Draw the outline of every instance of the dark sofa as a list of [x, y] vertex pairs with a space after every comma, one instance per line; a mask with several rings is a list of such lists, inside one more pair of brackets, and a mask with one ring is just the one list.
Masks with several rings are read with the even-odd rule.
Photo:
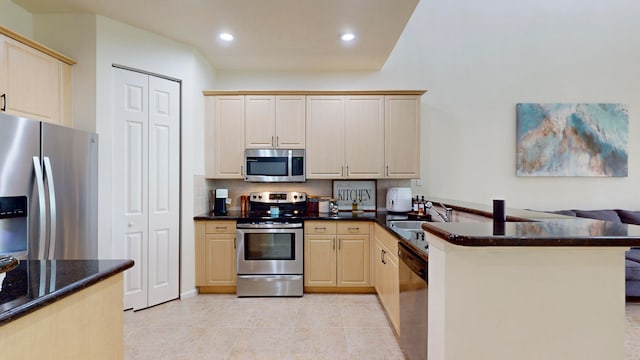
[[[565, 215], [602, 220], [621, 223], [640, 225], [640, 211], [616, 210], [570, 210], [554, 211], [554, 213]], [[625, 259], [625, 278], [626, 296], [640, 299], [640, 248], [633, 248], [626, 252]]]

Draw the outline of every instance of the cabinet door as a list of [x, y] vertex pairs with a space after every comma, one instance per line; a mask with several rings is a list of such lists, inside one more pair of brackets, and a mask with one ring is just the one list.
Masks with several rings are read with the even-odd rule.
[[7, 113], [59, 124], [61, 123], [60, 86], [62, 67], [62, 63], [54, 58], [41, 52], [16, 41], [0, 35], [0, 95], [4, 95], [1, 105]]
[[384, 308], [386, 308], [387, 299], [387, 295], [385, 291], [384, 282], [385, 279], [384, 274], [383, 251], [383, 246], [381, 241], [376, 238], [374, 254], [373, 255], [372, 261], [374, 261], [374, 265], [375, 279], [374, 286], [377, 293]]
[[305, 149], [305, 139], [306, 135], [305, 130], [306, 109], [305, 100], [305, 96], [300, 96], [293, 95], [289, 96], [277, 96], [275, 109], [276, 125], [276, 137], [275, 144], [277, 148]]
[[307, 110], [306, 139], [307, 145], [306, 156], [307, 178], [314, 179], [327, 178], [325, 179], [341, 178], [345, 176], [344, 146], [345, 135], [344, 131], [345, 109], [345, 96], [307, 96]]
[[384, 178], [384, 96], [346, 96], [345, 144], [346, 174], [348, 178]]
[[338, 264], [337, 269], [338, 273], [337, 286], [370, 286], [369, 275], [369, 235], [338, 235]]
[[397, 96], [385, 96], [385, 174], [387, 178], [416, 178], [420, 177], [419, 161], [420, 161], [420, 116], [419, 112], [420, 96]]
[[273, 148], [276, 144], [276, 138], [275, 134], [276, 124], [275, 96], [265, 96], [247, 95], [245, 98], [245, 140], [246, 148]]
[[236, 259], [235, 236], [230, 234], [220, 235], [215, 235], [207, 234], [205, 237], [205, 243], [204, 254], [205, 258], [204, 265], [204, 275], [203, 282], [195, 285], [202, 286], [231, 285], [236, 285]]
[[379, 226], [376, 226], [376, 235], [375, 248], [373, 260], [375, 263], [374, 267], [375, 271], [375, 289], [388, 316], [397, 333], [400, 334], [399, 289], [399, 270], [397, 254], [397, 244], [394, 250], [389, 250], [385, 244], [391, 240], [392, 236]]
[[330, 235], [310, 235], [305, 236], [304, 279], [305, 286], [336, 286], [336, 237], [334, 233]]
[[235, 221], [195, 221], [195, 253], [196, 286], [232, 286], [236, 284], [236, 266]]
[[245, 112], [244, 96], [215, 96], [205, 98], [205, 128], [206, 126], [205, 149], [206, 174], [208, 178], [217, 178], [240, 179], [244, 176], [243, 170], [244, 142], [245, 138], [244, 117]]
[[397, 333], [400, 334], [399, 284], [399, 265], [397, 256], [393, 254], [385, 254], [385, 258], [386, 264], [384, 264], [385, 268], [385, 280], [387, 291], [387, 303], [386, 307], [387, 313]]

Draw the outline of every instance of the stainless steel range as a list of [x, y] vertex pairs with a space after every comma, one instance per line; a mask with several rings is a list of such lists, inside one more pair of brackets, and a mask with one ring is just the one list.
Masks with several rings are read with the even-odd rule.
[[250, 212], [248, 217], [238, 220], [237, 227], [237, 293], [238, 297], [251, 296], [303, 296], [303, 242], [303, 226], [302, 221], [306, 207], [306, 194], [299, 192], [254, 192], [249, 195]]

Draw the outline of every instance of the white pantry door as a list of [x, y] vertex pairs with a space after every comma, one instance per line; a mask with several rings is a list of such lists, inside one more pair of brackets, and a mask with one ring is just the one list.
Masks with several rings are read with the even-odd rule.
[[135, 266], [124, 273], [124, 308], [140, 309], [174, 299], [179, 297], [179, 207], [180, 101], [180, 83], [132, 71], [114, 68], [114, 87], [113, 162], [112, 174], [113, 182], [113, 244], [115, 257], [134, 259]]

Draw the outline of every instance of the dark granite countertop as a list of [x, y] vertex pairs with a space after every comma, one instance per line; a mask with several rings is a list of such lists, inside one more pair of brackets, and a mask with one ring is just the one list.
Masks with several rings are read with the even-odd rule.
[[572, 218], [570, 219], [546, 219], [541, 221], [496, 223], [490, 222], [426, 223], [421, 226], [424, 230], [444, 239], [453, 244], [465, 246], [601, 246], [640, 246], [640, 226], [582, 218]]
[[0, 275], [0, 326], [8, 323], [108, 278], [133, 266], [134, 262], [129, 260], [22, 260], [17, 267]]
[[[619, 246], [640, 246], [640, 226], [567, 216], [545, 212], [507, 208], [506, 213], [507, 222], [495, 227], [493, 221], [483, 222], [455, 222], [451, 223], [435, 222], [427, 222], [423, 224], [422, 229], [456, 245], [469, 246]], [[424, 258], [428, 259], [428, 250], [424, 241], [416, 236], [415, 232], [401, 230], [387, 226], [388, 214], [384, 212], [367, 212], [360, 214], [353, 214], [349, 212], [341, 212], [338, 217], [319, 215], [306, 216], [303, 220], [365, 220], [376, 221]], [[459, 211], [492, 218], [492, 205], [429, 197], [434, 204], [442, 203]], [[225, 216], [218, 216], [211, 214], [205, 214], [194, 217], [194, 220], [236, 220], [244, 217], [238, 212], [230, 212]], [[389, 215], [397, 220], [408, 217], [405, 215]]]
[[[372, 211], [370, 212], [365, 212], [354, 214], [351, 212], [341, 212], [336, 216], [321, 213], [310, 215], [303, 216], [303, 220], [375, 220], [378, 213]], [[194, 220], [198, 221], [207, 220], [239, 220], [248, 218], [248, 214], [243, 214], [239, 211], [228, 211], [226, 215], [216, 215], [212, 213], [206, 213], [195, 216]]]

